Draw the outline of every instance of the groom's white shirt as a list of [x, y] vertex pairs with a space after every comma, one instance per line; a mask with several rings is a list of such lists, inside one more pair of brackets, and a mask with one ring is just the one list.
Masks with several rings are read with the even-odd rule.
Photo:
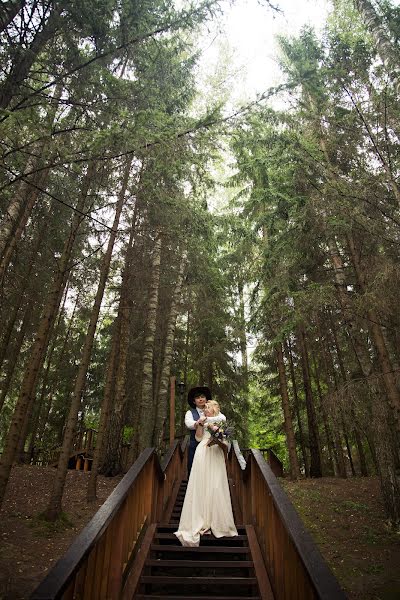
[[[185, 416], [185, 424], [187, 428], [192, 430], [195, 429], [195, 421], [190, 410], [188, 410]], [[226, 421], [226, 416], [221, 413], [214, 417], [207, 417], [207, 421], [210, 422]], [[199, 408], [197, 408], [198, 414], [199, 412], [200, 417], [204, 415], [204, 410]]]

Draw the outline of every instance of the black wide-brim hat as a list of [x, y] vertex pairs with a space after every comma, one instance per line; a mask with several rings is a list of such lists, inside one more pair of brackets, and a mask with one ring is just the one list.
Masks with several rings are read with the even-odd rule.
[[196, 408], [195, 399], [195, 397], [197, 397], [201, 395], [205, 396], [207, 400], [211, 400], [212, 398], [211, 392], [209, 388], [204, 386], [199, 386], [197, 387], [191, 388], [188, 393], [188, 403], [192, 408]]

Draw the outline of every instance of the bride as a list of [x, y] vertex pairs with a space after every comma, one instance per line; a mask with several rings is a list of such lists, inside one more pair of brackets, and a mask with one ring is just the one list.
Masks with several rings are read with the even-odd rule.
[[204, 430], [201, 440], [196, 450], [185, 497], [178, 529], [175, 534], [183, 546], [199, 546], [201, 535], [212, 533], [216, 537], [232, 537], [238, 535], [234, 521], [226, 469], [224, 452], [218, 444], [208, 446], [211, 435], [208, 429], [213, 426], [206, 418], [216, 418], [220, 412], [218, 403], [211, 400], [205, 404], [204, 415], [199, 421], [196, 437], [200, 438], [200, 430]]

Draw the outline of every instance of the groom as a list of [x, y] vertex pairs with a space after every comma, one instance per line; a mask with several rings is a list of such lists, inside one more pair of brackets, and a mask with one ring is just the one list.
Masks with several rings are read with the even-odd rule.
[[[197, 427], [202, 427], [203, 425], [201, 417], [204, 417], [204, 407], [207, 401], [212, 399], [211, 391], [208, 387], [202, 386], [198, 386], [189, 390], [188, 397], [188, 403], [190, 407], [185, 416], [185, 426], [189, 429], [190, 437], [188, 456], [188, 478], [189, 478], [196, 449], [199, 442], [196, 441], [195, 436]], [[219, 416], [220, 420], [226, 420], [224, 415], [220, 414]]]

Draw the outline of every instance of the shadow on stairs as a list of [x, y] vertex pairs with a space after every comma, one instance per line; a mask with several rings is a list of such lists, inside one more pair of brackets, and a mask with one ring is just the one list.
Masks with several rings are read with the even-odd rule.
[[187, 481], [182, 481], [168, 523], [153, 524], [148, 530], [142, 547], [141, 560], [136, 563], [134, 576], [131, 580], [130, 587], [135, 590], [132, 597], [136, 600], [204, 600], [208, 598], [223, 600], [273, 600], [272, 592], [253, 527], [237, 524], [238, 536], [225, 538], [216, 538], [212, 535], [202, 535], [199, 547], [183, 547], [173, 533], [177, 530], [187, 485]]

